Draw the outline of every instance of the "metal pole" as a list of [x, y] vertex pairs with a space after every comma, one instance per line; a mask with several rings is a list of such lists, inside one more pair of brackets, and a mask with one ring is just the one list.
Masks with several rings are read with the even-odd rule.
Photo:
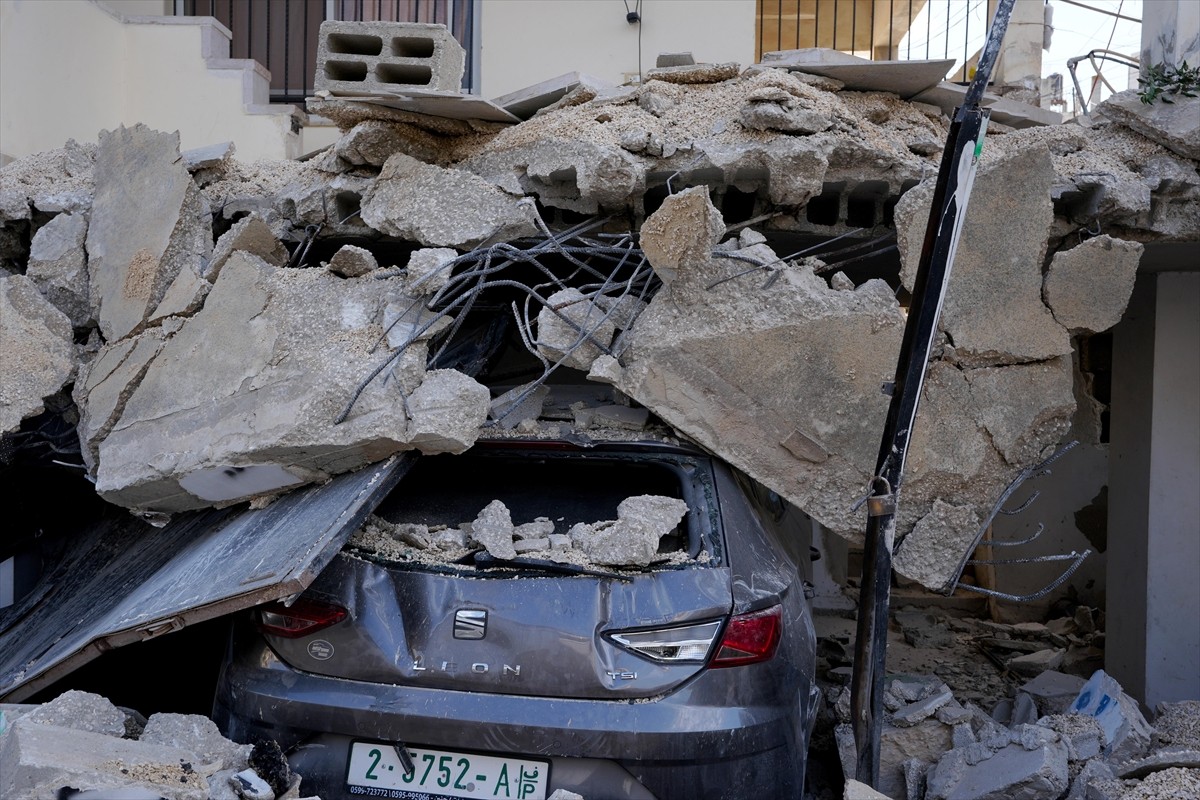
[[979, 105], [1006, 31], [1015, 0], [1001, 0], [973, 80], [952, 122], [937, 179], [895, 375], [891, 398], [869, 498], [864, 547], [864, 571], [859, 602], [851, 694], [852, 721], [856, 748], [856, 779], [878, 789], [883, 690], [886, 667], [887, 634], [896, 511], [907, 451], [957, 243], [962, 229], [978, 159], [982, 149], [988, 113]]

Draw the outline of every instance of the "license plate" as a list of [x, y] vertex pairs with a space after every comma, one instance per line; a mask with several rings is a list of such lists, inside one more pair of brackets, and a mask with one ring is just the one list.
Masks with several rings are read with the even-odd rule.
[[378, 797], [393, 800], [420, 800], [427, 797], [476, 798], [512, 800], [545, 800], [549, 783], [549, 763], [545, 761], [407, 747], [415, 771], [406, 776], [401, 759], [392, 744], [354, 742], [351, 747], [346, 783], [350, 794], [366, 797]]

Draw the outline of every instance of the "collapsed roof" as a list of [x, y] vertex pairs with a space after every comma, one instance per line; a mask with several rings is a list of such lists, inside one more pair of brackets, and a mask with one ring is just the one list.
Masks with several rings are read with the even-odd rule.
[[[517, 426], [534, 435], [544, 382], [586, 378], [617, 387], [626, 408], [642, 408], [783, 496], [826, 527], [854, 541], [864, 527], [855, 506], [870, 478], [911, 287], [947, 121], [939, 108], [764, 64], [742, 71], [722, 64], [671, 68], [631, 87], [578, 86], [519, 125], [459, 120], [329, 95], [309, 102], [344, 131], [335, 145], [306, 161], [241, 163], [229, 148], [180, 155], [177, 136], [134, 125], [24, 159], [0, 170], [0, 334], [0, 423], [10, 443], [37, 443], [37, 429], [56, 408], [77, 426], [80, 460], [102, 498], [148, 517], [271, 498], [407, 451], [462, 453], [484, 430]], [[896, 570], [934, 590], [950, 585], [997, 497], [1014, 477], [1099, 416], [1073, 358], [1080, 338], [1109, 328], [1122, 316], [1144, 245], [1196, 237], [1200, 191], [1195, 162], [1122, 124], [1014, 129], [992, 126], [956, 259], [900, 507]], [[524, 345], [524, 358], [515, 369], [503, 343]]]

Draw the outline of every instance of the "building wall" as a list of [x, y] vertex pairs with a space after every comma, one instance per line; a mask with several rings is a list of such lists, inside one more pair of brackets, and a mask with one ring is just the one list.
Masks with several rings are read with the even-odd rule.
[[639, 74], [639, 52], [642, 72], [654, 67], [658, 53], [691, 51], [698, 62], [737, 62], [744, 67], [754, 62], [755, 0], [705, 0], [696, 3], [677, 0], [628, 0], [628, 9], [641, 8], [641, 23], [626, 22], [626, 3], [621, 0], [572, 0], [566, 3], [543, 0], [482, 0], [480, 20], [481, 42], [481, 95], [491, 99], [572, 71], [582, 71], [618, 85]]
[[[160, 131], [180, 131], [181, 148], [186, 149], [232, 140], [239, 159], [286, 158], [300, 155], [300, 136], [291, 130], [290, 107], [267, 108], [266, 83], [262, 84], [261, 98], [248, 97], [254, 81], [244, 68], [229, 61], [224, 69], [210, 69], [204, 55], [224, 56], [219, 47], [228, 42], [224, 30], [198, 18], [144, 17], [124, 23], [108, 9], [87, 0], [0, 0], [0, 91], [4, 112], [0, 117], [0, 153], [15, 158], [62, 146], [69, 137], [81, 142], [96, 142], [100, 130], [143, 123]], [[246, 113], [251, 98], [269, 113]]]

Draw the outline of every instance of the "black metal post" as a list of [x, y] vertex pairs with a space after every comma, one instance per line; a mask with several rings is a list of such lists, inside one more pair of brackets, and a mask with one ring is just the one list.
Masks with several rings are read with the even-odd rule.
[[868, 504], [868, 522], [865, 533], [863, 578], [861, 583], [851, 693], [852, 722], [856, 747], [856, 779], [877, 788], [891, 580], [896, 510], [906, 456], [957, 242], [962, 229], [977, 162], [982, 149], [988, 112], [980, 108], [980, 101], [1003, 40], [1015, 0], [1000, 0], [976, 73], [951, 124], [935, 188], [907, 320], [903, 334], [892, 393]]

